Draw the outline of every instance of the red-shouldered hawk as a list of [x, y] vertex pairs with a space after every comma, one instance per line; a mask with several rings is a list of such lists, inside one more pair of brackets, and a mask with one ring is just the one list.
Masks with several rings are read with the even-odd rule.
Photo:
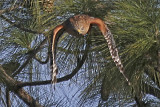
[[[61, 30], [67, 32], [72, 35], [75, 36], [82, 36], [88, 33], [89, 29], [90, 29], [91, 25], [97, 25], [104, 36], [108, 44], [109, 50], [113, 60], [116, 65], [121, 73], [122, 73], [128, 83], [130, 84], [128, 79], [125, 75], [124, 72], [123, 63], [122, 65], [121, 60], [118, 54], [118, 48], [117, 50], [116, 45], [112, 34], [111, 33], [111, 32], [102, 20], [98, 18], [91, 17], [87, 15], [79, 14], [81, 15], [76, 15], [72, 17], [69, 18], [61, 24], [55, 27], [54, 31], [53, 32], [52, 50], [53, 60], [52, 79], [52, 83], [56, 83], [57, 68], [55, 60], [56, 51], [56, 47], [57, 43], [59, 37], [57, 37], [57, 33]], [[61, 36], [60, 34], [59, 36]]]

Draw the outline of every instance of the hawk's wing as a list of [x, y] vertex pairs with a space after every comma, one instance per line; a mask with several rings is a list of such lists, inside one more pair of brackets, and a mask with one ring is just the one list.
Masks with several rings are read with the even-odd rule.
[[114, 62], [118, 68], [119, 70], [123, 75], [129, 84], [130, 84], [128, 79], [125, 75], [124, 73], [123, 64], [122, 65], [121, 60], [118, 53], [118, 49], [116, 47], [115, 41], [111, 32], [102, 20], [98, 18], [91, 18], [90, 23], [93, 24], [97, 25], [101, 31], [104, 36], [104, 37], [106, 40], [107, 41], [110, 53]]
[[[56, 76], [58, 71], [56, 63], [56, 58], [55, 60], [56, 56], [56, 49], [58, 41], [59, 37], [60, 39], [61, 34], [58, 34], [60, 33], [58, 32], [63, 33], [64, 29], [64, 27], [61, 23], [61, 25], [56, 26], [54, 30], [53, 31], [52, 45], [52, 60], [53, 58], [52, 65], [52, 74], [51, 79], [52, 77], [52, 82], [54, 85], [57, 81]], [[63, 32], [60, 32], [61, 31]]]

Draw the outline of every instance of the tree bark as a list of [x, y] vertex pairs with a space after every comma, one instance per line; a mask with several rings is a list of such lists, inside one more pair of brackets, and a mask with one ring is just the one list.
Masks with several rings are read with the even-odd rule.
[[18, 88], [17, 84], [19, 83], [8, 75], [6, 73], [2, 66], [0, 64], [0, 75], [1, 73], [0, 77], [1, 81], [6, 85], [7, 90], [9, 90], [13, 92], [21, 99], [30, 107], [41, 107], [43, 106], [39, 104], [38, 101], [37, 101], [27, 93], [24, 89], [20, 88]]
[[21, 88], [17, 90], [13, 90], [14, 93], [21, 99], [30, 107], [43, 107], [43, 106], [39, 104], [39, 102], [34, 99], [32, 99], [34, 98], [30, 96], [24, 89]]

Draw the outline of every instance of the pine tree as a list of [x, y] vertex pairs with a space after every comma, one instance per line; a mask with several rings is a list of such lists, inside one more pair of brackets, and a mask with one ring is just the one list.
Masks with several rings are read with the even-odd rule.
[[[120, 0], [115, 3], [115, 7], [113, 11], [108, 15], [108, 20], [109, 18], [112, 23], [110, 26], [115, 37], [117, 37], [118, 48], [121, 52], [121, 57], [125, 66], [125, 73], [130, 79], [132, 86], [127, 86], [124, 82], [121, 75], [120, 75], [113, 69], [113, 65], [109, 65], [101, 72], [99, 77], [96, 77], [94, 82], [88, 87], [84, 91], [82, 95], [82, 102], [90, 101], [87, 103], [92, 103], [93, 99], [97, 98], [101, 92], [101, 97], [99, 100], [99, 106], [116, 106], [121, 105], [125, 106], [134, 100], [139, 107], [150, 105], [149, 106], [153, 105], [144, 97], [148, 94], [150, 94], [160, 99], [159, 94], [159, 60], [160, 62], [159, 55], [159, 23], [160, 17], [159, 4], [159, 0]], [[118, 101], [120, 101], [119, 103], [113, 103]]]
[[[108, 2], [104, 1], [90, 0], [32, 0], [17, 1], [11, 0], [7, 0], [0, 3], [1, 6], [0, 11], [0, 16], [3, 23], [3, 31], [0, 35], [1, 45], [0, 50], [2, 62], [0, 66], [1, 77], [0, 82], [3, 83], [1, 94], [1, 98], [0, 102], [4, 105], [11, 106], [13, 103], [17, 106], [26, 106], [26, 104], [30, 106], [65, 106], [69, 105], [67, 97], [62, 97], [57, 95], [56, 91], [52, 90], [51, 86], [46, 84], [50, 84], [49, 77], [50, 79], [50, 68], [49, 64], [50, 46], [50, 39], [52, 31], [54, 27], [65, 20], [69, 17], [76, 14], [87, 14], [95, 17], [104, 18], [107, 13], [106, 9], [109, 8], [105, 6]], [[57, 62], [60, 68], [59, 73], [60, 77], [71, 79], [72, 75], [72, 71], [76, 72], [80, 70], [79, 74], [81, 74], [84, 67], [86, 70], [85, 74], [81, 75], [74, 76], [70, 84], [74, 84], [75, 81], [78, 85], [83, 79], [81, 77], [85, 78], [85, 76], [88, 72], [94, 66], [89, 63], [95, 60], [91, 58], [94, 54], [94, 48], [92, 53], [88, 56], [88, 41], [92, 41], [87, 39], [89, 37], [79, 38], [75, 38], [68, 34], [64, 33], [60, 40], [58, 44], [57, 58]], [[96, 33], [98, 29], [95, 27], [92, 34], [97, 35]], [[86, 59], [91, 59], [85, 65]], [[93, 74], [89, 72], [90, 78], [91, 78]], [[38, 84], [45, 85], [43, 86], [35, 86]], [[57, 83], [56, 87], [61, 87]], [[88, 68], [83, 66], [87, 66], [92, 65]], [[10, 66], [11, 63], [14, 67]], [[64, 88], [58, 88], [61, 89], [66, 89]], [[94, 37], [91, 36], [93, 40]], [[72, 102], [74, 105], [76, 103]]]
[[[38, 106], [83, 106], [96, 106], [94, 105], [103, 106], [126, 106], [136, 100], [136, 105], [141, 106], [149, 105], [150, 102], [143, 98], [147, 93], [159, 98], [159, 89], [160, 85], [159, 80], [160, 65], [159, 34], [159, 0], [115, 0], [90, 0], [27, 0], [21, 1], [7, 0], [3, 2], [0, 2], [0, 17], [2, 21], [2, 32], [0, 32], [0, 45], [1, 43], [0, 52], [0, 81], [1, 85], [0, 96], [0, 104], [10, 106], [14, 104], [18, 106], [23, 106], [35, 104]], [[56, 83], [56, 91], [50, 84], [50, 60], [49, 62], [51, 48], [50, 45], [50, 37], [55, 26], [61, 23], [68, 18], [77, 14], [87, 14], [91, 16], [100, 18], [105, 21], [113, 33], [123, 63], [125, 67], [125, 74], [130, 78], [131, 86], [128, 86], [125, 80], [113, 62], [108, 50], [107, 43], [97, 27], [92, 27], [89, 34], [81, 38], [76, 38], [73, 36], [66, 33], [63, 34], [58, 43], [57, 52], [57, 64], [59, 68], [59, 78], [64, 81], [71, 80], [67, 82]], [[77, 97], [80, 92], [80, 97]], [[24, 98], [30, 98], [27, 100]]]

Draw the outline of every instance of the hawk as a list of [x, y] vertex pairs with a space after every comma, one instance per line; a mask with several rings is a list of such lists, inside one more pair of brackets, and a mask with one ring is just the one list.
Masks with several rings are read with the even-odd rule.
[[62, 34], [64, 32], [66, 32], [74, 36], [80, 37], [88, 33], [89, 29], [90, 29], [91, 25], [95, 25], [98, 26], [104, 37], [108, 45], [109, 50], [112, 58], [115, 64], [118, 68], [120, 72], [121, 72], [128, 83], [129, 83], [129, 81], [127, 77], [125, 76], [124, 71], [123, 65], [120, 58], [118, 52], [118, 48], [117, 50], [116, 45], [113, 36], [111, 32], [108, 28], [107, 26], [101, 19], [92, 17], [87, 15], [81, 14], [77, 15], [76, 15], [69, 18], [61, 24], [55, 27], [55, 29], [53, 31], [52, 48], [52, 56], [53, 60], [52, 64], [52, 82], [53, 84], [56, 83], [57, 79], [56, 80], [57, 71], [58, 71], [55, 59], [56, 52], [56, 48], [58, 40], [61, 35], [58, 35], [58, 34], [61, 30]]

